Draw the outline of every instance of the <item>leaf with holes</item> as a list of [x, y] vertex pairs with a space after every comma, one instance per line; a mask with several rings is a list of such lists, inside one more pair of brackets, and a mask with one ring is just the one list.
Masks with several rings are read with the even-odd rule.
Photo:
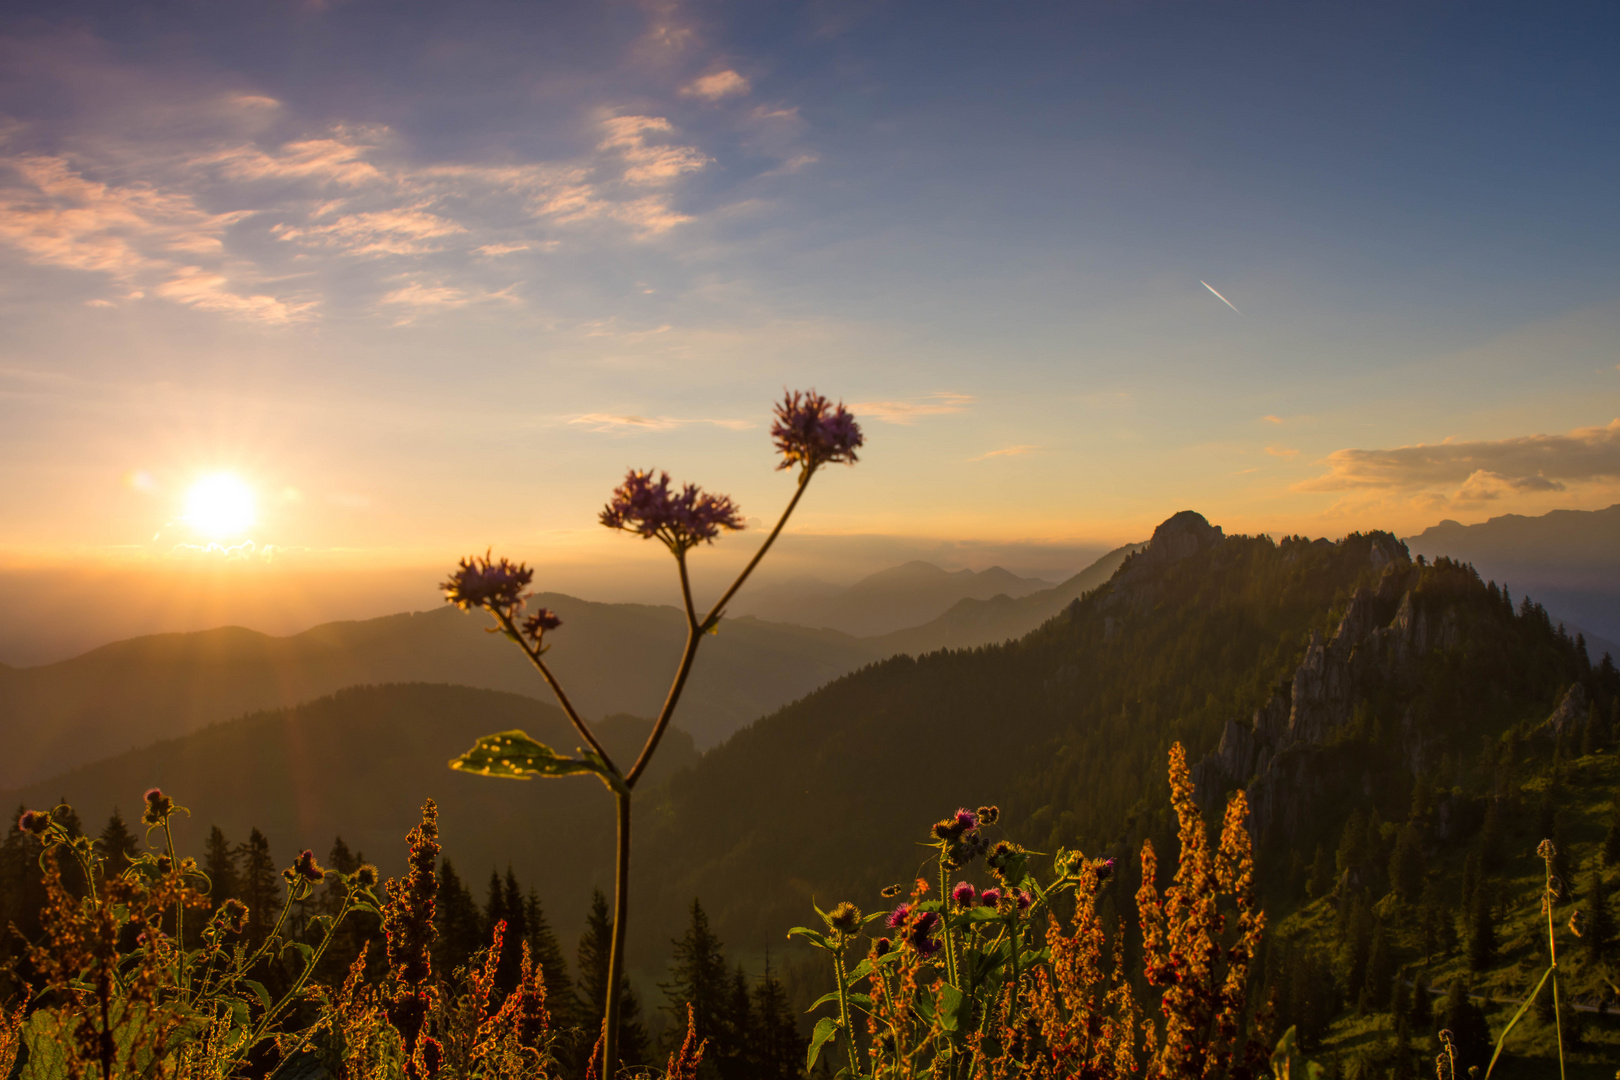
[[594, 774], [615, 791], [623, 780], [612, 772], [597, 754], [582, 751], [579, 758], [568, 757], [533, 739], [523, 731], [515, 729], [479, 738], [472, 749], [449, 763], [452, 769], [490, 777], [526, 780], [536, 776], [557, 777], [579, 774]]

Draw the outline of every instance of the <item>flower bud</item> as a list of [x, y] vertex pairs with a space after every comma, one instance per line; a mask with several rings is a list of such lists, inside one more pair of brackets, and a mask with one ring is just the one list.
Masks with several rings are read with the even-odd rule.
[[831, 928], [843, 934], [852, 934], [860, 928], [862, 921], [862, 913], [858, 907], [852, 903], [847, 901], [839, 904], [829, 913], [827, 921]]

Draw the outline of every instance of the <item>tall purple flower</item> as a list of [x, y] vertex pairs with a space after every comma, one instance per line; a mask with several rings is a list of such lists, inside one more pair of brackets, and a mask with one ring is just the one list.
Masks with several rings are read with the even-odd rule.
[[789, 392], [775, 408], [776, 419], [771, 432], [775, 446], [783, 459], [778, 469], [786, 469], [797, 463], [809, 472], [826, 463], [854, 463], [858, 460], [856, 450], [865, 443], [859, 425], [841, 402], [835, 405], [829, 399], [811, 390]]
[[497, 561], [492, 560], [486, 550], [485, 556], [474, 556], [461, 559], [455, 572], [441, 586], [448, 602], [464, 610], [481, 607], [513, 614], [523, 606], [523, 591], [532, 581], [533, 571], [521, 563], [513, 563], [504, 557]]
[[599, 516], [601, 523], [609, 528], [632, 532], [644, 538], [659, 538], [677, 555], [699, 544], [712, 542], [722, 529], [736, 531], [744, 527], [741, 512], [729, 497], [707, 494], [695, 485], [686, 484], [678, 494], [672, 490], [669, 474], [661, 472], [655, 482], [652, 472], [631, 469]]

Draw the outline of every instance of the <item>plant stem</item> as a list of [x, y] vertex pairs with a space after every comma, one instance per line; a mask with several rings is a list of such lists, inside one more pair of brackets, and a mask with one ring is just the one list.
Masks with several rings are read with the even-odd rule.
[[855, 1034], [849, 1018], [848, 999], [848, 979], [843, 957], [845, 946], [841, 945], [834, 955], [839, 999], [840, 1025], [844, 1032], [852, 1079], [857, 1078], [861, 1075], [855, 1043]]
[[1551, 859], [1547, 859], [1547, 880], [1544, 904], [1547, 920], [1551, 976], [1560, 1071], [1560, 1080], [1564, 1080], [1565, 1071], [1561, 1016], [1558, 988], [1556, 949], [1552, 910], [1555, 893], [1552, 887]]
[[613, 1080], [618, 1054], [618, 1031], [621, 1007], [621, 969], [623, 964], [629, 901], [630, 848], [631, 836], [631, 796], [629, 790], [615, 791], [617, 815], [617, 853], [615, 873], [615, 894], [612, 939], [607, 977], [603, 1040], [602, 1080]]
[[814, 470], [806, 470], [801, 476], [796, 491], [763, 545], [702, 621], [696, 621], [694, 608], [691, 601], [688, 576], [683, 552], [676, 552], [688, 617], [688, 639], [669, 693], [643, 749], [629, 771], [624, 775], [627, 786], [633, 786], [645, 770], [670, 721], [683, 690], [703, 634], [715, 626], [723, 613], [724, 606], [736, 593], [770, 548], [792, 514], [809, 483]]
[[608, 753], [574, 707], [559, 683], [544, 662], [539, 648], [530, 644], [515, 625], [508, 613], [491, 608], [491, 612], [508, 636], [517, 643], [548, 685], [575, 729], [610, 769], [617, 771]]
[[184, 878], [181, 872], [168, 820], [166, 816], [163, 821], [163, 828], [172, 872], [176, 874], [182, 890], [176, 900], [177, 983], [181, 997], [184, 998], [187, 983], [184, 938]]
[[960, 990], [954, 941], [954, 936], [950, 927], [950, 897], [947, 891], [948, 879], [943, 850], [939, 858], [939, 873], [942, 919], [947, 965], [947, 979], [950, 984]]

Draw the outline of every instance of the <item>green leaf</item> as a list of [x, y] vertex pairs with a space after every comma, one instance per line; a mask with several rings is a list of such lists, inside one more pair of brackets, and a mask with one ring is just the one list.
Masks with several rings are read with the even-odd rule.
[[801, 936], [806, 938], [819, 948], [832, 950], [824, 934], [806, 927], [798, 926], [791, 928], [788, 932], [788, 937]]
[[1494, 1052], [1485, 1074], [1487, 1080], [1501, 1052], [1506, 1038], [1523, 1016], [1555, 969], [1550, 966], [1535, 987], [1503, 1030], [1497, 1041]]
[[449, 763], [451, 769], [490, 777], [526, 780], [536, 776], [557, 777], [579, 774], [594, 774], [612, 789], [623, 790], [623, 780], [595, 753], [580, 750], [581, 758], [570, 758], [533, 739], [521, 730], [514, 729], [479, 738], [472, 749]]
[[838, 1028], [837, 1021], [830, 1017], [823, 1017], [817, 1023], [808, 1049], [806, 1067], [806, 1071], [812, 1071], [823, 1046], [835, 1037]]
[[242, 983], [251, 990], [265, 1009], [270, 1009], [272, 1002], [270, 995], [266, 987], [260, 982], [245, 978]]
[[960, 1024], [961, 1014], [966, 997], [955, 987], [947, 983], [941, 987], [939, 995], [939, 1020], [942, 1030], [949, 1032], [957, 1031]]

